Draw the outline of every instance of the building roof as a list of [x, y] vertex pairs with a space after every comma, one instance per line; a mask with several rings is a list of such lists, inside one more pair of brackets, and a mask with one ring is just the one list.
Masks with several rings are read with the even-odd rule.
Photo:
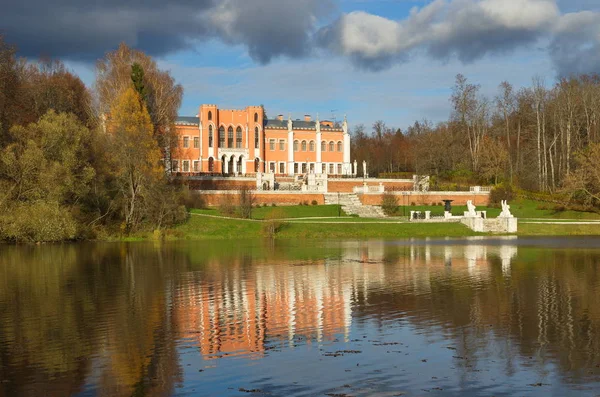
[[176, 124], [189, 125], [194, 125], [198, 126], [200, 121], [198, 117], [194, 117], [179, 116], [176, 120]]
[[[301, 130], [316, 130], [316, 121], [292, 120], [292, 125], [294, 130], [298, 129]], [[264, 121], [264, 126], [266, 130], [266, 128], [277, 129], [287, 129], [288, 124], [288, 120], [270, 119]], [[321, 122], [321, 131], [342, 131], [342, 128], [329, 127]]]

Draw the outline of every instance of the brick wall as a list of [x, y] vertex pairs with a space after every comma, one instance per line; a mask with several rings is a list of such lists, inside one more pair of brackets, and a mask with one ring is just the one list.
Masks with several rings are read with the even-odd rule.
[[251, 189], [256, 189], [256, 180], [253, 178], [241, 179], [243, 178], [222, 178], [220, 179], [196, 179], [187, 181], [191, 190], [239, 190], [244, 187]]
[[[328, 191], [331, 193], [349, 193], [353, 192], [353, 188], [357, 186], [363, 186], [363, 179], [359, 178], [353, 179], [328, 179]], [[396, 180], [374, 179], [367, 179], [367, 186], [376, 186], [378, 187], [381, 182], [385, 187], [386, 191], [390, 191], [397, 190], [401, 191], [413, 189], [413, 181]]]
[[[297, 205], [301, 202], [308, 202], [310, 205], [314, 199], [320, 205], [324, 204], [324, 194], [293, 192], [282, 193], [276, 192], [253, 192], [254, 196], [256, 200], [256, 204], [267, 204], [269, 205], [274, 203], [278, 205]], [[238, 199], [238, 194], [234, 191], [206, 191], [202, 192], [195, 192], [203, 198], [207, 206], [218, 206], [226, 195], [231, 196], [237, 201]]]
[[[453, 200], [452, 205], [466, 205], [467, 200], [472, 200], [474, 205], [489, 205], [489, 193], [454, 192], [404, 192], [408, 194], [403, 195], [402, 192], [396, 192], [393, 194], [397, 197], [399, 205], [411, 205], [413, 202], [416, 205], [427, 205], [443, 203], [443, 200]], [[381, 205], [383, 194], [378, 194], [371, 193], [358, 195], [362, 203], [366, 205]]]

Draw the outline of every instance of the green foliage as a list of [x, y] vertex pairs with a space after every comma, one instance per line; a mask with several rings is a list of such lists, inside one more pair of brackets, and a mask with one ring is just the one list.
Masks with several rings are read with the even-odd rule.
[[490, 204], [499, 205], [502, 200], [512, 201], [516, 196], [511, 185], [500, 185], [493, 188], [490, 193]]
[[134, 88], [142, 100], [145, 102], [147, 101], [148, 95], [146, 87], [144, 81], [144, 71], [142, 67], [138, 62], [134, 62], [131, 67], [131, 78]]
[[398, 201], [397, 196], [390, 192], [385, 192], [382, 199], [381, 206], [383, 210], [386, 215], [390, 216], [396, 213], [398, 206]]
[[67, 208], [59, 206], [57, 202], [50, 202], [39, 200], [17, 204], [11, 207], [10, 211], [0, 216], [0, 238], [5, 240], [17, 242], [51, 242], [67, 240], [74, 240], [77, 236], [77, 223]]

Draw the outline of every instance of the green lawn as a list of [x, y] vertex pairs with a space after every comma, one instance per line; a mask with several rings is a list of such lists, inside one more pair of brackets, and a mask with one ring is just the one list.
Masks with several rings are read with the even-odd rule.
[[[553, 208], [554, 204], [540, 202], [531, 200], [514, 200], [509, 203], [513, 215], [518, 218], [523, 219], [540, 218], [557, 219], [600, 220], [600, 214], [596, 213], [573, 211], [556, 211], [552, 209], [539, 209], [545, 206], [549, 208]], [[402, 206], [398, 207], [397, 216], [404, 216], [404, 212], [408, 216], [411, 211], [432, 211], [432, 215], [441, 215], [444, 211], [444, 206]], [[488, 217], [496, 217], [501, 213], [501, 208], [494, 208], [483, 206], [478, 206], [476, 210], [487, 211]], [[468, 210], [465, 206], [452, 206], [452, 211], [453, 215], [461, 215]]]
[[600, 224], [596, 225], [586, 225], [570, 224], [566, 223], [562, 224], [523, 224], [519, 223], [518, 228], [518, 236], [585, 236], [583, 235], [591, 236], [600, 236]]
[[[280, 206], [274, 207], [270, 206], [266, 207], [254, 208], [252, 212], [252, 219], [257, 219], [261, 220], [266, 218], [268, 214], [275, 210], [284, 218], [326, 217], [331, 217], [346, 216], [339, 205], [327, 205], [307, 206], [294, 205], [290, 206]], [[193, 213], [209, 215], [222, 216], [218, 208], [210, 208], [208, 209], [191, 209], [190, 212]]]

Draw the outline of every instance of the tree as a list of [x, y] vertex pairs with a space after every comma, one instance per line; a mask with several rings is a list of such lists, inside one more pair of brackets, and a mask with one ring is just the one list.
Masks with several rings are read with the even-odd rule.
[[156, 184], [164, 183], [164, 171], [160, 166], [161, 152], [153, 136], [153, 128], [150, 116], [143, 101], [134, 88], [131, 86], [118, 97], [111, 111], [111, 128], [114, 134], [113, 149], [113, 158], [118, 188], [121, 194], [124, 223], [124, 229], [128, 233], [136, 228], [143, 217], [143, 208], [142, 203], [145, 197], [150, 199], [149, 193]]
[[600, 169], [597, 164], [600, 164], [600, 143], [592, 143], [586, 148], [579, 151], [575, 154], [575, 170], [569, 174], [566, 179], [563, 191], [568, 194], [571, 198], [577, 198], [589, 205], [600, 206]]
[[99, 104], [99, 115], [104, 114], [108, 112], [113, 104], [131, 85], [133, 79], [137, 80], [136, 89], [143, 87], [143, 91], [147, 94], [146, 101], [151, 122], [156, 134], [165, 133], [172, 127], [176, 119], [178, 110], [180, 106], [183, 93], [182, 87], [174, 81], [169, 72], [160, 70], [153, 59], [142, 52], [129, 48], [126, 44], [122, 43], [117, 50], [106, 54], [105, 58], [97, 62], [96, 71], [96, 88]]
[[509, 160], [508, 152], [504, 145], [497, 140], [490, 137], [484, 137], [483, 147], [480, 170], [481, 170], [481, 175], [488, 180], [493, 179], [494, 184], [498, 184], [499, 179], [506, 174], [506, 167]]
[[482, 116], [485, 115], [485, 105], [478, 102], [478, 93], [481, 86], [468, 83], [466, 77], [458, 73], [452, 92], [451, 101], [454, 108], [454, 118], [460, 129], [464, 130], [467, 136], [468, 147], [471, 158], [471, 164], [473, 172], [478, 170], [479, 156], [481, 139], [485, 133], [484, 123], [488, 120], [482, 120]]

